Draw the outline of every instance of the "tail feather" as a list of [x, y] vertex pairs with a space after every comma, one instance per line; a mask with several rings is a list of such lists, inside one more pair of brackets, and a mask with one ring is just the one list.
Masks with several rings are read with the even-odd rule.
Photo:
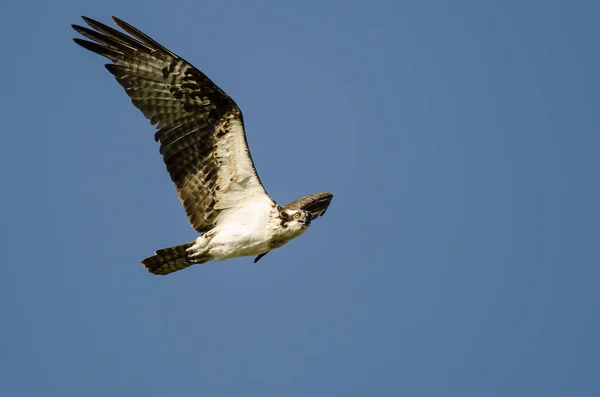
[[190, 261], [186, 250], [194, 244], [192, 243], [185, 244], [163, 249], [157, 250], [155, 255], [142, 260], [141, 262], [151, 274], [164, 275], [192, 266], [192, 262]]

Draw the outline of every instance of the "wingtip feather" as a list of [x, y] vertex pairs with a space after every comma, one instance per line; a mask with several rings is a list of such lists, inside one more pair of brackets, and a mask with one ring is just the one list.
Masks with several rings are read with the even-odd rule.
[[82, 20], [88, 25], [93, 28], [94, 28], [94, 25], [105, 25], [100, 22], [92, 18], [87, 17], [85, 16], [81, 16]]
[[90, 51], [105, 57], [111, 60], [116, 61], [122, 57], [122, 53], [107, 47], [100, 45], [96, 43], [85, 40], [78, 38], [74, 38], [73, 41], [77, 44], [86, 49]]

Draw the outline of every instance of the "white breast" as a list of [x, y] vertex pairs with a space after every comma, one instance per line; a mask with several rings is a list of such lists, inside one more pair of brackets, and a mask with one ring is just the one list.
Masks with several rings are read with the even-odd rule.
[[213, 260], [217, 261], [235, 257], [253, 255], [258, 255], [268, 250], [268, 227], [273, 207], [272, 202], [263, 200], [258, 201], [246, 202], [244, 206], [223, 211], [218, 218], [215, 235], [209, 244], [209, 253]]

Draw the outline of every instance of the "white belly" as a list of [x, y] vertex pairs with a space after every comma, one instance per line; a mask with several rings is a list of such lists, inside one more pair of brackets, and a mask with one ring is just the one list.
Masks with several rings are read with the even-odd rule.
[[272, 209], [271, 203], [258, 202], [245, 205], [243, 208], [237, 209], [226, 214], [218, 222], [218, 226], [214, 229], [216, 233], [209, 243], [207, 252], [211, 258], [211, 260], [218, 261], [235, 257], [259, 255], [269, 250], [269, 237], [267, 231]]
[[265, 229], [254, 229], [250, 227], [239, 225], [229, 225], [221, 230], [220, 230], [210, 242], [208, 246], [208, 252], [212, 260], [218, 261], [235, 257], [255, 255], [258, 255], [268, 250], [268, 242], [265, 235]]

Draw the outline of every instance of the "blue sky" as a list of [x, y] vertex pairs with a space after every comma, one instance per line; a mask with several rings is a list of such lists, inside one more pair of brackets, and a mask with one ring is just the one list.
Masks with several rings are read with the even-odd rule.
[[[316, 1], [288, 2], [26, 1], [4, 0], [0, 6], [4, 20], [0, 26], [3, 133], [3, 274], [0, 280], [1, 314], [0, 395], [7, 396], [442, 396], [597, 396], [599, 392], [600, 320], [599, 163], [600, 100], [597, 1]], [[153, 129], [102, 66], [105, 60], [74, 45], [70, 23], [80, 23], [79, 14], [107, 22], [112, 14], [128, 21], [200, 68], [235, 99], [242, 109], [254, 162], [270, 194], [282, 204], [309, 193], [327, 190], [336, 194], [330, 210], [306, 234], [253, 265], [251, 257], [194, 267], [164, 278], [149, 275], [138, 262], [158, 249], [194, 239], [152, 137]]]

